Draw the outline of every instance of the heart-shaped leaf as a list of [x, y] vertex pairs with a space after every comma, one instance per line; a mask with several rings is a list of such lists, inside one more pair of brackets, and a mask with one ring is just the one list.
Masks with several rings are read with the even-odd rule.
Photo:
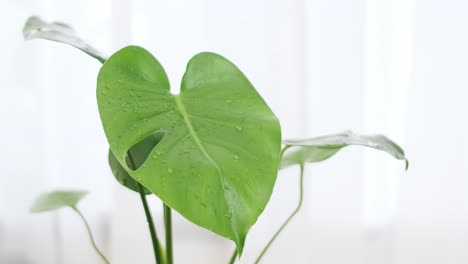
[[341, 133], [333, 134], [314, 138], [291, 140], [284, 140], [283, 142], [288, 148], [285, 154], [281, 159], [280, 168], [281, 169], [297, 164], [301, 164], [315, 162], [319, 162], [329, 158], [345, 147], [351, 145], [359, 145], [374, 148], [386, 152], [400, 160], [405, 160], [407, 170], [409, 163], [405, 156], [403, 149], [391, 140], [382, 135], [361, 135], [349, 131]]
[[[223, 57], [212, 53], [200, 53], [191, 59], [182, 81], [180, 95], [170, 94], [168, 79], [161, 65], [149, 52], [139, 47], [126, 47], [110, 57], [103, 66], [98, 77], [97, 94], [99, 109], [105, 132], [112, 150], [120, 164], [127, 170], [132, 177], [158, 196], [167, 204], [192, 222], [234, 241], [241, 254], [247, 232], [257, 219], [269, 200], [277, 174], [281, 141], [281, 132], [278, 120], [258, 93], [238, 68]], [[133, 171], [128, 160], [128, 150], [158, 130], [166, 135], [151, 151], [144, 162]]]
[[76, 208], [78, 202], [88, 194], [84, 191], [53, 191], [51, 192], [43, 193], [35, 200], [30, 210], [32, 213], [45, 212], [55, 210], [65, 207]]
[[102, 62], [105, 61], [107, 56], [100, 52], [84, 41], [77, 35], [73, 28], [68, 25], [61, 22], [56, 22], [48, 23], [42, 20], [38, 17], [33, 16], [28, 19], [25, 24], [23, 28], [23, 35], [25, 40], [40, 39], [45, 39], [58, 42], [67, 44], [75, 47]]

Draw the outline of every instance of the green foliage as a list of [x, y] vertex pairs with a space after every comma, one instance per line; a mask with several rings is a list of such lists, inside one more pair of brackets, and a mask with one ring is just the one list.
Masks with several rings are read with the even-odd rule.
[[282, 142], [286, 145], [287, 149], [281, 160], [280, 167], [282, 169], [297, 164], [302, 164], [322, 161], [331, 157], [344, 147], [354, 145], [359, 145], [377, 149], [388, 153], [397, 159], [404, 160], [406, 165], [405, 168], [408, 169], [409, 163], [405, 156], [403, 149], [386, 137], [382, 135], [363, 135], [354, 133], [350, 131], [313, 138], [293, 140], [285, 140]]
[[327, 135], [315, 138], [291, 140], [284, 140], [285, 147], [283, 149], [283, 154], [280, 165], [280, 169], [295, 165], [299, 165], [300, 169], [299, 190], [299, 198], [296, 208], [283, 223], [263, 249], [255, 261], [255, 263], [259, 263], [262, 258], [275, 240], [300, 210], [303, 203], [304, 184], [304, 164], [309, 163], [320, 162], [325, 160], [336, 154], [340, 150], [346, 146], [357, 145], [374, 148], [386, 152], [400, 160], [405, 160], [407, 170], [408, 166], [408, 162], [402, 149], [396, 144], [385, 136], [379, 135], [362, 135], [349, 132], [345, 132], [335, 134]]
[[[260, 260], [274, 240], [296, 214], [302, 206], [304, 163], [325, 161], [346, 146], [360, 145], [385, 151], [398, 159], [408, 162], [402, 149], [391, 140], [381, 135], [360, 135], [348, 132], [308, 139], [284, 140], [285, 146], [280, 154], [281, 131], [279, 122], [262, 98], [241, 71], [231, 62], [219, 55], [207, 52], [198, 54], [189, 61], [178, 96], [169, 92], [169, 81], [162, 66], [149, 52], [139, 47], [126, 47], [109, 58], [78, 37], [71, 27], [59, 22], [47, 23], [36, 17], [30, 17], [24, 26], [23, 33], [25, 39], [45, 39], [63, 43], [76, 47], [104, 64], [99, 73], [97, 92], [99, 110], [104, 129], [111, 148], [109, 152], [109, 162], [113, 175], [123, 186], [140, 193], [150, 229], [157, 263], [172, 264], [172, 243], [170, 207], [176, 210], [190, 221], [234, 241], [238, 249], [231, 259], [231, 264], [242, 252], [247, 233], [264, 209], [270, 197], [276, 178], [277, 170], [298, 164], [301, 168], [299, 204], [265, 247], [255, 262]], [[97, 247], [88, 224], [76, 205], [87, 193], [74, 191], [56, 191], [41, 195], [31, 208], [31, 212], [42, 212], [67, 207], [74, 209], [84, 221], [94, 248], [107, 264], [107, 259]], [[160, 197], [164, 203], [166, 234], [166, 250], [158, 241], [145, 195], [153, 193]]]
[[[168, 79], [161, 65], [150, 53], [140, 47], [126, 47], [110, 57], [100, 71], [98, 78], [97, 98], [102, 122], [111, 148], [117, 159], [132, 177], [161, 198], [164, 202], [194, 223], [213, 231], [236, 242], [238, 250], [242, 251], [246, 234], [265, 207], [270, 197], [277, 173], [281, 139], [279, 122], [258, 93], [236, 66], [221, 56], [211, 53], [200, 53], [190, 60], [183, 78], [180, 95], [170, 94]], [[128, 161], [128, 151], [150, 135], [158, 131], [165, 134], [141, 165], [133, 171]]]
[[40, 39], [45, 39], [58, 42], [67, 44], [75, 47], [79, 49], [102, 62], [106, 61], [106, 56], [78, 37], [76, 33], [73, 28], [66, 24], [60, 22], [56, 22], [48, 23], [42, 20], [38, 17], [33, 16], [28, 19], [25, 24], [23, 28], [23, 35], [25, 40]]
[[62, 191], [58, 190], [50, 192], [41, 194], [34, 202], [30, 210], [30, 211], [34, 213], [51, 211], [59, 209], [65, 207], [76, 208], [79, 201], [87, 195], [87, 192], [83, 191]]
[[65, 191], [57, 190], [50, 192], [41, 194], [34, 202], [30, 210], [34, 213], [45, 212], [56, 210], [61, 208], [68, 207], [74, 210], [79, 216], [83, 222], [85, 226], [91, 243], [96, 253], [100, 256], [104, 263], [109, 263], [107, 258], [98, 247], [96, 243], [90, 227], [86, 219], [77, 206], [78, 202], [88, 194], [84, 191]]

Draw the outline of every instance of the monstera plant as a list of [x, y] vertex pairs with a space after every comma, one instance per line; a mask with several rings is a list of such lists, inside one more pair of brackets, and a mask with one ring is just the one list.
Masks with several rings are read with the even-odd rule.
[[[156, 263], [173, 263], [171, 210], [175, 210], [191, 222], [233, 241], [237, 247], [228, 263], [233, 263], [241, 256], [249, 229], [253, 226], [269, 201], [279, 169], [296, 165], [300, 167], [300, 199], [297, 207], [271, 239], [255, 261], [259, 262], [273, 241], [300, 209], [302, 203], [304, 167], [306, 163], [324, 161], [348, 145], [361, 145], [385, 151], [397, 158], [406, 161], [403, 150], [389, 139], [380, 135], [360, 135], [348, 132], [313, 138], [290, 140], [282, 140], [280, 123], [275, 115], [244, 74], [230, 61], [218, 54], [207, 52], [197, 54], [188, 62], [178, 95], [171, 93], [168, 78], [163, 67], [153, 55], [142, 47], [132, 46], [125, 47], [108, 57], [79, 38], [71, 27], [63, 23], [47, 23], [34, 16], [27, 20], [23, 32], [25, 39], [46, 39], [71, 45], [83, 51], [103, 64], [97, 78], [97, 102], [102, 123], [109, 145], [109, 164], [115, 178], [124, 186], [140, 195], [151, 235]], [[40, 212], [69, 207], [76, 211], [84, 221], [94, 247], [105, 263], [109, 263], [94, 241], [88, 224], [76, 205], [85, 193], [74, 191], [54, 191], [40, 196], [33, 206], [32, 212]], [[158, 239], [146, 198], [154, 193], [164, 205], [165, 240], [164, 246]]]

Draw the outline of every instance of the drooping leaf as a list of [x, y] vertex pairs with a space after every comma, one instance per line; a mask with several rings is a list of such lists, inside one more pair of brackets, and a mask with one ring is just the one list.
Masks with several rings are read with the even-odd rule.
[[43, 193], [35, 200], [30, 210], [32, 213], [45, 212], [50, 211], [66, 207], [76, 208], [77, 203], [89, 193], [85, 191], [53, 191], [51, 192]]
[[25, 40], [40, 39], [45, 39], [58, 42], [64, 43], [75, 47], [81, 50], [91, 56], [95, 58], [103, 63], [106, 60], [107, 56], [97, 50], [77, 36], [76, 32], [69, 25], [60, 22], [56, 22], [48, 23], [35, 16], [31, 16], [26, 22], [23, 28], [23, 35]]
[[280, 169], [282, 169], [296, 164], [300, 164], [323, 161], [331, 157], [344, 147], [352, 145], [359, 145], [374, 148], [388, 153], [397, 159], [406, 161], [405, 162], [407, 170], [409, 163], [405, 156], [403, 149], [386, 137], [382, 135], [362, 135], [351, 132], [343, 132], [314, 138], [290, 140], [283, 140], [284, 145], [289, 146], [281, 160]]
[[[249, 229], [255, 222], [269, 200], [277, 174], [281, 141], [280, 126], [278, 120], [258, 93], [237, 67], [221, 56], [211, 53], [200, 53], [191, 59], [182, 81], [180, 95], [170, 94], [168, 79], [161, 65], [148, 51], [138, 47], [126, 47], [110, 57], [103, 66], [98, 77], [97, 97], [102, 123], [113, 153], [131, 176], [192, 222], [234, 241], [241, 252]], [[128, 150], [155, 131], [164, 131], [165, 136], [154, 148], [140, 167], [133, 172], [126, 161]]]
[[315, 162], [319, 162], [325, 160], [329, 158], [338, 152], [342, 147], [329, 148], [319, 147], [314, 147], [300, 146], [298, 147], [290, 147], [285, 153], [281, 160], [280, 165], [280, 169], [283, 169], [295, 165]]
[[[133, 179], [128, 173], [120, 164], [111, 151], [112, 150], [109, 150], [108, 159], [109, 165], [114, 176], [119, 183], [131, 190], [137, 192], [139, 192], [138, 182]], [[147, 195], [152, 193], [144, 187], [145, 193]]]
[[[135, 167], [130, 169], [139, 168], [144, 162], [146, 158], [152, 150], [159, 142], [164, 136], [166, 132], [158, 131], [155, 133], [153, 133], [148, 136], [132, 147], [128, 152], [131, 153], [132, 161], [128, 160], [130, 156], [127, 156], [126, 164], [134, 163]], [[124, 186], [136, 192], [139, 192], [138, 182], [134, 180], [122, 166], [115, 157], [111, 150], [109, 150], [108, 161], [113, 174], [116, 179]], [[144, 187], [145, 194], [151, 194], [151, 192]]]

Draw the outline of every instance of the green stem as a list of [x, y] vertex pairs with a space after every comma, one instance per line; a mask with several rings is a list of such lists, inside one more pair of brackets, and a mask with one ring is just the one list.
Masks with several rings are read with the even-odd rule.
[[234, 264], [236, 260], [237, 256], [237, 248], [235, 248], [233, 253], [230, 259], [229, 264]]
[[294, 217], [299, 211], [302, 205], [303, 199], [303, 187], [304, 169], [304, 165], [300, 163], [300, 192], [299, 201], [297, 207], [276, 232], [261, 252], [259, 256], [257, 258], [254, 263], [256, 264], [259, 263], [262, 258], [265, 254], [266, 252], [274, 241], [282, 231]]
[[173, 264], [173, 252], [172, 231], [172, 221], [171, 208], [163, 202], [164, 214], [165, 233], [166, 241], [166, 264]]
[[160, 264], [164, 263], [162, 261], [160, 247], [155, 228], [152, 218], [151, 212], [150, 212], [144, 191], [143, 187], [139, 182], [138, 184], [139, 192], [140, 196], [144, 209], [152, 241], [153, 249], [155, 257], [155, 260], [157, 264], [162, 263]]
[[89, 237], [90, 240], [94, 249], [100, 256], [104, 262], [104, 263], [108, 264], [110, 263], [103, 253], [99, 250], [97, 246], [93, 236], [89, 225], [83, 214], [81, 212], [77, 207], [72, 207], [73, 210], [78, 213], [78, 214], [84, 223], [88, 233]]
[[286, 150], [292, 146], [290, 145], [286, 145], [281, 149], [280, 154], [280, 159], [281, 159]]
[[[147, 201], [145, 192], [143, 187], [139, 182], [138, 184], [138, 188], [141, 200], [145, 213], [146, 218], [148, 225], [152, 241], [152, 244], [155, 257], [156, 264], [163, 264], [162, 259], [161, 254], [162, 256], [161, 250], [160, 243], [157, 237], [156, 230], [154, 225], [152, 216]], [[128, 152], [128, 156], [131, 169], [136, 169], [135, 161], [134, 160], [130, 152]]]

